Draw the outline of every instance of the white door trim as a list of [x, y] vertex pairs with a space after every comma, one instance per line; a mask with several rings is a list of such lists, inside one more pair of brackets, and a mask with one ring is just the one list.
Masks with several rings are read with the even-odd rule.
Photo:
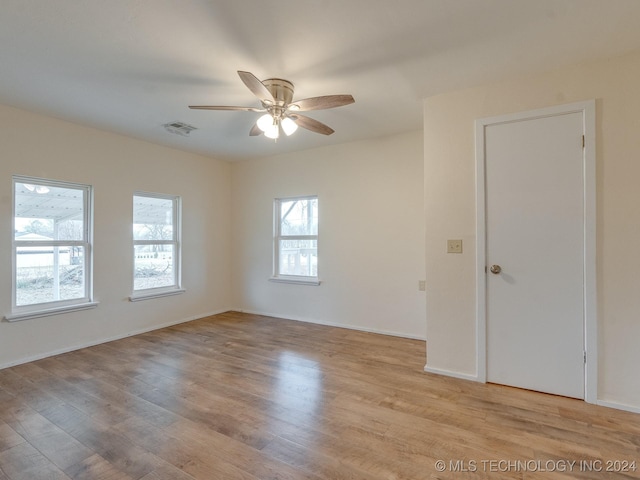
[[479, 119], [475, 123], [476, 191], [476, 339], [476, 376], [478, 381], [487, 382], [487, 330], [486, 307], [486, 253], [485, 132], [487, 126], [572, 113], [582, 113], [585, 139], [584, 158], [584, 264], [584, 287], [585, 337], [584, 341], [586, 353], [585, 378], [585, 401], [589, 403], [597, 403], [598, 352], [598, 331], [596, 303], [596, 141], [596, 109], [595, 100], [545, 108], [531, 111]]

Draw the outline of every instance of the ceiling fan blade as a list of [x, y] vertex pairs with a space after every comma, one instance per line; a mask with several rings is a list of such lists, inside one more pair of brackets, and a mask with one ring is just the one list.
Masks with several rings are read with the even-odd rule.
[[[354, 98], [350, 95], [330, 95], [326, 96], [313, 97], [292, 102], [289, 106], [290, 111], [306, 111], [324, 109], [328, 109], [350, 104], [355, 102]], [[291, 106], [297, 106], [297, 109]]]
[[214, 110], [221, 110], [240, 111], [261, 112], [265, 112], [265, 109], [256, 108], [252, 107], [230, 106], [189, 106], [190, 109]]
[[256, 125], [258, 124], [254, 124], [249, 133], [250, 136], [257, 136], [262, 134], [263, 133], [261, 129]]
[[274, 104], [275, 100], [272, 94], [260, 80], [256, 77], [252, 73], [244, 71], [237, 71], [238, 74], [243, 82], [249, 89], [261, 102], [270, 104]]
[[289, 119], [290, 118], [299, 126], [309, 130], [313, 132], [322, 134], [326, 135], [330, 135], [335, 132], [333, 129], [326, 125], [316, 120], [306, 116], [295, 114], [297, 115], [289, 115]]

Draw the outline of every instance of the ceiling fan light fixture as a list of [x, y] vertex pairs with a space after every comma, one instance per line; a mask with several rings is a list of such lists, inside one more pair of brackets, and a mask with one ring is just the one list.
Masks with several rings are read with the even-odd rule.
[[272, 138], [273, 140], [277, 140], [280, 135], [280, 127], [277, 123], [272, 125], [264, 132], [264, 136], [268, 138]]
[[289, 136], [295, 132], [298, 128], [298, 125], [291, 119], [292, 118], [286, 117], [281, 121], [281, 125], [284, 132], [287, 136]]
[[268, 113], [263, 115], [257, 120], [256, 124], [266, 137], [271, 139], [275, 139], [279, 138], [280, 134], [280, 120]]
[[263, 115], [257, 120], [257, 125], [259, 129], [266, 133], [268, 130], [274, 126], [274, 119], [271, 114], [268, 113]]
[[271, 126], [268, 130], [264, 131], [264, 134], [267, 138], [274, 139], [274, 140], [279, 138], [279, 125], [276, 124]]

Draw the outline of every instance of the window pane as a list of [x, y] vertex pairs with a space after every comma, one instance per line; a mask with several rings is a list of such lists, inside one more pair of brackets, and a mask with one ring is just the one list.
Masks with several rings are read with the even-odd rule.
[[281, 235], [318, 235], [318, 198], [313, 199], [295, 200], [283, 200], [280, 205]]
[[84, 217], [83, 213], [84, 197], [84, 189], [76, 188], [71, 188], [15, 182], [15, 240], [34, 241], [69, 240], [84, 241]]
[[172, 199], [168, 199], [135, 195], [133, 198], [134, 205], [133, 212], [134, 225], [133, 226], [134, 240], [173, 240], [173, 207], [174, 203]]
[[279, 275], [317, 276], [317, 240], [280, 240], [279, 247], [279, 259], [280, 263], [279, 268]]
[[85, 297], [85, 247], [69, 246], [54, 247], [45, 245], [38, 247], [17, 247], [16, 252], [16, 306], [23, 306], [62, 300], [79, 299]]
[[176, 284], [174, 269], [174, 245], [136, 245], [134, 248], [134, 290], [172, 286]]

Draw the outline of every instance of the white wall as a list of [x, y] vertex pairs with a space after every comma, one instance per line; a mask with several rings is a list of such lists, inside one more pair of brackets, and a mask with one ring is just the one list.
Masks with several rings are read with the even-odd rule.
[[[414, 132], [380, 139], [357, 142], [232, 164], [233, 269], [234, 305], [236, 309], [296, 319], [418, 338], [425, 338], [425, 317], [424, 292], [418, 292], [418, 281], [424, 277], [423, 219], [423, 167], [422, 132]], [[319, 196], [319, 276], [322, 282], [321, 286], [305, 286], [268, 282], [272, 272], [273, 198], [314, 194]]]
[[[147, 329], [228, 309], [231, 295], [229, 266], [230, 192], [230, 165], [222, 162], [4, 106], [0, 106], [0, 259], [0, 316], [9, 313], [11, 308], [12, 175], [19, 174], [93, 185], [95, 205], [94, 230], [94, 297], [101, 304], [95, 309], [10, 323], [0, 321], [0, 367]], [[185, 294], [133, 303], [128, 301], [132, 286], [132, 194], [136, 190], [182, 195], [183, 207], [183, 286], [188, 290]]]
[[[424, 135], [426, 242], [428, 367], [456, 374], [474, 376], [476, 371], [475, 290], [475, 197], [474, 119], [597, 98], [597, 266], [599, 334], [599, 398], [601, 403], [640, 410], [640, 349], [637, 342], [640, 337], [640, 248], [640, 189], [637, 182], [640, 177], [640, 53], [636, 52], [623, 57], [577, 66], [535, 76], [437, 96], [424, 100]], [[444, 247], [447, 238], [463, 238], [467, 247], [462, 255], [446, 255]]]

